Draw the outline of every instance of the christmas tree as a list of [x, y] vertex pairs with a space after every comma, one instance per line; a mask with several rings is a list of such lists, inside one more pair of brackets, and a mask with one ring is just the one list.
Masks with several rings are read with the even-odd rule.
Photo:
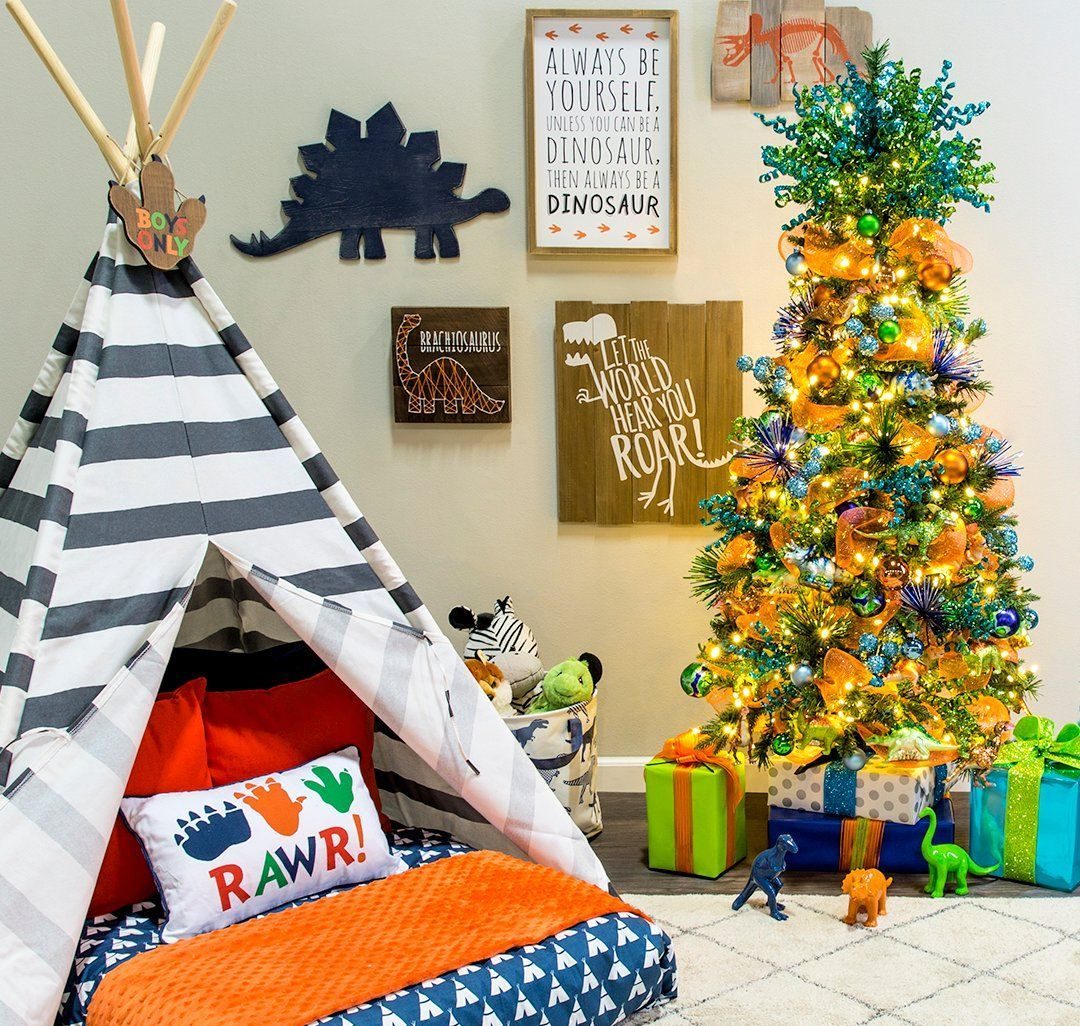
[[813, 745], [857, 768], [872, 751], [893, 759], [927, 759], [985, 769], [1038, 681], [1017, 657], [1037, 621], [1033, 596], [1019, 580], [1033, 562], [1019, 553], [1011, 507], [1019, 465], [1010, 443], [976, 416], [990, 386], [975, 352], [987, 329], [982, 319], [969, 320], [964, 276], [972, 257], [943, 228], [962, 202], [988, 211], [994, 167], [982, 158], [981, 143], [959, 132], [987, 109], [987, 103], [956, 106], [948, 61], [931, 86], [881, 47], [866, 52], [865, 74], [849, 64], [843, 79], [797, 90], [794, 119], [758, 117], [784, 140], [762, 149], [778, 205], [802, 208], [783, 228], [781, 247], [792, 291], [773, 328], [776, 356], [739, 357], [739, 370], [752, 373], [766, 409], [733, 425], [732, 491], [700, 503], [718, 537], [696, 556], [690, 572], [695, 594], [710, 607], [712, 633], [682, 677], [686, 692], [707, 697], [717, 714], [702, 730], [702, 741], [728, 748], [749, 745], [757, 762]]

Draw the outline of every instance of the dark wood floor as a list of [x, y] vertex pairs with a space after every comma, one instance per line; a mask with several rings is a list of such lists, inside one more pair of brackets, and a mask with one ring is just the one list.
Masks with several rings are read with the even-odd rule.
[[[646, 824], [644, 794], [610, 793], [600, 795], [605, 829], [593, 843], [594, 849], [603, 862], [616, 889], [623, 894], [678, 894], [701, 893], [736, 894], [747, 880], [748, 862], [744, 860], [715, 880], [651, 870], [647, 866]], [[1000, 897], [1026, 895], [1068, 897], [1061, 892], [1035, 887], [1012, 881], [987, 878], [970, 878], [971, 894]], [[785, 888], [792, 893], [829, 895], [839, 893], [840, 874], [789, 872], [785, 877]], [[767, 810], [764, 794], [749, 794], [747, 800], [748, 854], [752, 856], [768, 846], [766, 822]], [[968, 795], [953, 793], [957, 843], [966, 846], [968, 842]], [[920, 895], [926, 876], [894, 874], [890, 895]]]

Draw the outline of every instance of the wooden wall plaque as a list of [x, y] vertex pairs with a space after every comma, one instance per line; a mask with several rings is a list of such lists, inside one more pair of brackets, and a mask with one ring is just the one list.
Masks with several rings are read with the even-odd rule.
[[693, 524], [700, 522], [699, 500], [728, 490], [729, 435], [733, 419], [742, 413], [742, 385], [734, 363], [742, 350], [742, 303], [715, 300], [694, 306], [651, 302], [604, 305], [587, 302], [556, 303], [555, 354], [559, 521], [607, 524], [650, 523]]
[[712, 95], [714, 102], [743, 101], [762, 108], [793, 102], [793, 85], [827, 84], [844, 73], [848, 59], [864, 71], [862, 52], [873, 44], [872, 15], [858, 8], [846, 6], [826, 6], [824, 0], [719, 0], [713, 46], [712, 75]]
[[433, 307], [392, 307], [391, 322], [393, 336], [392, 371], [395, 422], [456, 424], [509, 423], [511, 419], [510, 388], [510, 332], [508, 308]]

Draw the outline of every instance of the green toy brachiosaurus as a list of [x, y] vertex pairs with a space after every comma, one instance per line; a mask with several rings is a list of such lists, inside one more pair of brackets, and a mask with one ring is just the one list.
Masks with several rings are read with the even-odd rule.
[[937, 828], [936, 813], [928, 806], [920, 812], [918, 819], [926, 818], [930, 820], [921, 845], [921, 854], [928, 864], [929, 880], [923, 891], [935, 898], [943, 897], [947, 881], [951, 875], [955, 884], [955, 893], [960, 896], [968, 893], [967, 879], [969, 872], [978, 876], [985, 876], [997, 869], [997, 864], [988, 868], [977, 865], [962, 847], [953, 843], [934, 844], [932, 840]]

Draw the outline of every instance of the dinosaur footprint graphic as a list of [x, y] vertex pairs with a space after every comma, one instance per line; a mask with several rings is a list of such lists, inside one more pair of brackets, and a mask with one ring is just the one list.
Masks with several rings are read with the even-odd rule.
[[296, 833], [299, 827], [299, 816], [305, 797], [293, 799], [273, 777], [268, 777], [261, 785], [249, 782], [244, 785], [246, 792], [235, 792], [234, 796], [262, 817], [275, 832], [283, 836], [291, 836]]
[[174, 840], [188, 856], [201, 861], [213, 861], [229, 848], [248, 840], [251, 835], [251, 829], [243, 810], [226, 800], [223, 811], [206, 805], [202, 813], [189, 811], [188, 818], [176, 820], [181, 832], [174, 835]]
[[347, 769], [341, 771], [340, 778], [325, 766], [316, 766], [311, 770], [317, 781], [305, 780], [304, 785], [318, 795], [325, 803], [341, 813], [347, 813], [352, 806], [354, 796], [353, 779]]

